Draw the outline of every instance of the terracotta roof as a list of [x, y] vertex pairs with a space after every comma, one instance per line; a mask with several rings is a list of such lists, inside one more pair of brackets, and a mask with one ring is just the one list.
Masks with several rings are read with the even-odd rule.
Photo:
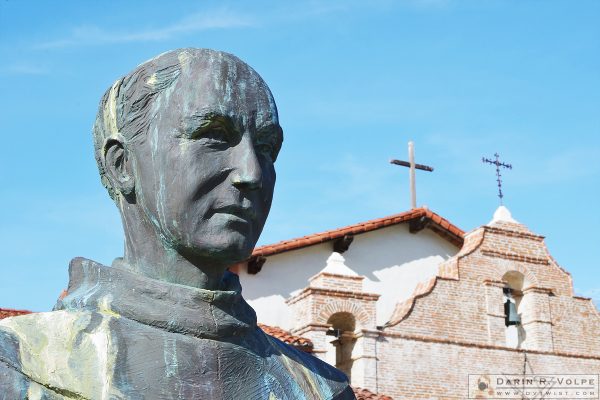
[[381, 394], [376, 394], [372, 392], [367, 389], [355, 387], [352, 387], [353, 390], [357, 400], [393, 400], [393, 398], [389, 396]]
[[424, 218], [427, 227], [440, 235], [459, 247], [462, 246], [463, 241], [464, 231], [454, 225], [439, 215], [426, 208], [417, 208], [406, 212], [364, 222], [336, 229], [284, 241], [269, 245], [265, 245], [257, 248], [253, 251], [252, 257], [267, 256], [301, 248], [341, 238], [347, 235], [353, 235], [372, 231], [401, 223], [404, 223]]
[[278, 339], [302, 351], [306, 352], [311, 353], [313, 349], [313, 344], [311, 340], [303, 337], [293, 335], [289, 332], [283, 329], [278, 327], [274, 327], [258, 323], [258, 325], [265, 333]]
[[33, 313], [31, 312], [33, 311], [25, 310], [20, 310], [10, 309], [0, 308], [0, 319], [27, 314]]

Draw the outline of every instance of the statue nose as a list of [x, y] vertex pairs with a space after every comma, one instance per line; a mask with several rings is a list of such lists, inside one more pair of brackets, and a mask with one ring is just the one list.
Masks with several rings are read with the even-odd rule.
[[246, 176], [241, 176], [237, 179], [233, 179], [233, 185], [242, 191], [249, 191], [259, 189], [262, 187], [262, 183], [261, 179], [257, 179]]
[[246, 139], [242, 139], [240, 143], [239, 148], [233, 155], [235, 167], [232, 176], [232, 184], [241, 191], [248, 191], [260, 189], [262, 186], [262, 170], [253, 146], [250, 140]]

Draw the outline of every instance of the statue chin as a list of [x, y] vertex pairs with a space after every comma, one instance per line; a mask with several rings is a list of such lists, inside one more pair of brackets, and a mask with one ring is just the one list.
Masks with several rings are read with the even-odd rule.
[[245, 260], [250, 257], [254, 246], [254, 241], [253, 244], [245, 242], [212, 244], [210, 247], [202, 246], [193, 246], [185, 247], [181, 246], [175, 249], [179, 254], [187, 259], [199, 268], [213, 268], [216, 266], [224, 266], [225, 268], [231, 265]]

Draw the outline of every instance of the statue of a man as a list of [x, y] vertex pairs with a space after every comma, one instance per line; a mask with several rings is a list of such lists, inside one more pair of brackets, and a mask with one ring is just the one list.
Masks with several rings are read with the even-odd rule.
[[238, 278], [226, 268], [247, 258], [258, 240], [270, 208], [275, 180], [274, 164], [283, 140], [274, 98], [264, 81], [252, 68], [231, 54], [203, 49], [184, 49], [168, 52], [146, 62], [113, 84], [102, 98], [93, 131], [96, 157], [102, 181], [120, 210], [125, 233], [125, 254], [109, 267], [78, 257], [71, 262], [68, 294], [56, 304], [55, 311], [5, 319], [0, 322], [0, 399], [354, 399], [344, 374], [310, 355], [302, 353], [267, 335], [257, 328], [255, 311], [243, 300]]

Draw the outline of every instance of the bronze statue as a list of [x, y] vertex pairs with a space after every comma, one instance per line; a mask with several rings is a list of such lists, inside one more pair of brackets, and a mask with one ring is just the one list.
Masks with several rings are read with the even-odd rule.
[[0, 320], [0, 399], [354, 399], [344, 374], [314, 357], [298, 351], [262, 332], [256, 325], [256, 312], [242, 299], [239, 279], [226, 268], [247, 258], [254, 248], [269, 212], [275, 181], [274, 165], [283, 139], [275, 102], [267, 85], [253, 69], [233, 55], [213, 50], [188, 48], [165, 53], [144, 63], [114, 83], [102, 98], [93, 131], [96, 157], [102, 181], [121, 212], [125, 235], [125, 254], [109, 267], [79, 257], [70, 262], [68, 294], [57, 302], [54, 311]]

